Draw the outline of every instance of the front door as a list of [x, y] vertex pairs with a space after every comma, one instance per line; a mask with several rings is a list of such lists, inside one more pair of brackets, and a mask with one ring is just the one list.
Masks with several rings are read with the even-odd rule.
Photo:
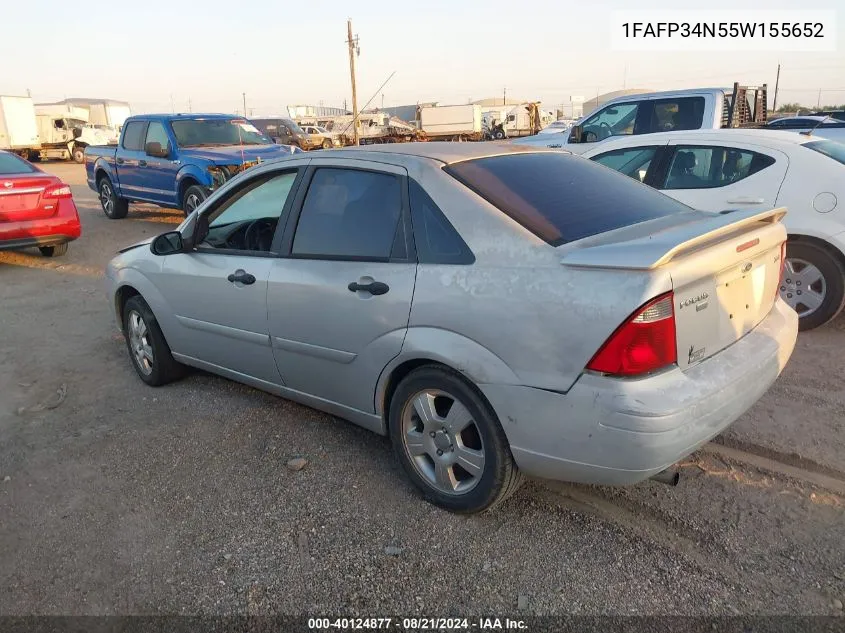
[[274, 353], [286, 387], [367, 413], [374, 413], [375, 382], [389, 361], [400, 353], [407, 327], [417, 269], [410, 236], [405, 169], [365, 161], [345, 160], [340, 168], [327, 159], [315, 159], [298, 196], [298, 220], [285, 237], [289, 255], [273, 261], [268, 288], [268, 310]]
[[780, 187], [786, 174], [788, 159], [782, 152], [749, 144], [732, 144], [728, 148], [716, 142], [700, 142], [678, 141], [669, 144], [670, 154], [664, 164], [664, 170], [653, 185], [670, 196], [694, 208], [709, 211], [720, 211], [732, 209], [758, 209], [762, 211], [774, 207]]
[[164, 158], [146, 154], [147, 144], [154, 142], [171, 151], [174, 146], [163, 123], [159, 121], [151, 121], [148, 126], [144, 144], [144, 157], [141, 161], [141, 184], [148, 199], [160, 204], [178, 206], [180, 202], [177, 195], [176, 174], [181, 166], [169, 157]]
[[267, 297], [268, 279], [277, 253], [276, 238], [280, 236], [285, 222], [289, 196], [297, 182], [298, 170], [294, 167], [260, 174], [246, 180], [204, 211], [209, 221], [208, 235], [194, 252], [166, 256], [158, 286], [172, 310], [178, 323], [177, 334], [170, 342], [174, 353], [210, 365], [212, 370], [225, 370], [235, 378], [247, 377], [273, 384], [281, 383], [271, 349], [267, 316]]

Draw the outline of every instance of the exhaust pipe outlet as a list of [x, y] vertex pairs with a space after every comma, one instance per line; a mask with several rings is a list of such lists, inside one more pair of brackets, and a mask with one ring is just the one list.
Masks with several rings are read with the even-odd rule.
[[650, 477], [650, 479], [673, 487], [678, 485], [680, 479], [680, 475], [679, 471], [670, 468], [662, 471]]

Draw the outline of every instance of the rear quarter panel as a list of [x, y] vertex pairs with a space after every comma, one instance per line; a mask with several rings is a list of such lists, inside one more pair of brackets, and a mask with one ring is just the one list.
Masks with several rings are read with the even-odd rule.
[[[478, 383], [510, 383], [566, 392], [604, 341], [642, 302], [671, 288], [669, 274], [658, 271], [631, 271], [584, 269], [560, 265], [561, 249], [551, 247], [436, 167], [409, 167], [409, 175], [424, 187], [473, 251], [476, 261], [471, 265], [419, 264], [404, 355], [424, 357], [425, 349], [435, 349], [440, 359]], [[434, 335], [435, 329], [447, 333]]]
[[98, 172], [103, 172], [109, 177], [119, 193], [119, 181], [117, 174], [115, 160], [117, 150], [117, 146], [89, 146], [85, 148], [85, 165], [87, 182], [90, 188], [96, 190], [96, 180]]

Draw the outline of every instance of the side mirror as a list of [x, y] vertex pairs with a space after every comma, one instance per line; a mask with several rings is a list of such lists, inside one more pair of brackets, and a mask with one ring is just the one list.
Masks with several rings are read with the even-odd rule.
[[150, 156], [162, 158], [166, 158], [169, 154], [167, 148], [163, 148], [159, 142], [148, 142], [145, 147], [145, 153]]
[[580, 125], [572, 125], [571, 131], [569, 139], [571, 143], [581, 143], [583, 136], [583, 127]]
[[73, 138], [76, 139], [81, 137], [82, 135], [83, 130], [79, 127], [75, 127], [72, 132], [73, 134]]
[[185, 250], [182, 235], [179, 231], [170, 231], [156, 237], [151, 244], [151, 253], [162, 256], [183, 252]]

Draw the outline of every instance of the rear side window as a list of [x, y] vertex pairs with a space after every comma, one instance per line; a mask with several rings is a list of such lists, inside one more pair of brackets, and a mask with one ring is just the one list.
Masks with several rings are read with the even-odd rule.
[[474, 256], [466, 244], [432, 199], [416, 181], [410, 180], [410, 202], [415, 241], [419, 263], [446, 264], [472, 264], [475, 260]]
[[671, 162], [665, 184], [662, 188], [668, 190], [717, 188], [732, 184], [750, 176], [773, 164], [776, 159], [756, 152], [734, 148], [706, 146], [683, 146], [677, 148]]
[[804, 144], [804, 147], [811, 149], [824, 155], [844, 165], [845, 165], [845, 144], [840, 143], [827, 140], [821, 140], [819, 141], [813, 141]]
[[545, 153], [519, 153], [465, 161], [448, 166], [444, 170], [546, 242], [555, 246], [676, 213], [688, 211], [688, 207], [650, 188], [583, 158], [563, 153], [549, 152]]
[[127, 150], [136, 151], [140, 151], [143, 147], [143, 133], [146, 125], [146, 121], [132, 121], [125, 126], [125, 130], [123, 134], [123, 148]]
[[9, 153], [0, 152], [0, 174], [5, 175], [9, 175], [35, 172], [36, 170], [33, 166], [16, 155]]
[[650, 124], [648, 128], [650, 132], [660, 132], [699, 129], [703, 124], [704, 102], [704, 97], [688, 97], [675, 99], [655, 100], [651, 102], [653, 106]]

